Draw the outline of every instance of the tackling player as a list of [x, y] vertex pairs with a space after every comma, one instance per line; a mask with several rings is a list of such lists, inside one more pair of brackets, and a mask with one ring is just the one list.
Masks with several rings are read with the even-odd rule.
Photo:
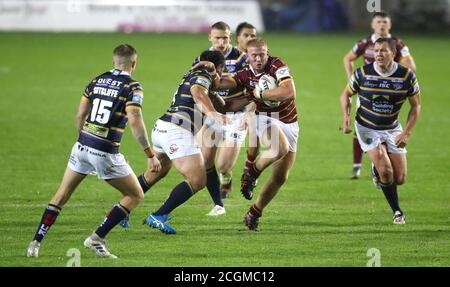
[[[358, 140], [363, 150], [373, 162], [378, 173], [378, 178], [382, 190], [394, 214], [393, 219], [393, 224], [405, 224], [405, 216], [399, 205], [397, 190], [397, 185], [401, 185], [405, 182], [407, 169], [405, 148], [413, 128], [420, 114], [420, 91], [418, 82], [413, 71], [395, 62], [396, 48], [396, 41], [391, 38], [380, 38], [375, 41], [373, 49], [375, 62], [357, 69], [350, 78], [349, 83], [342, 93], [340, 99], [340, 103], [343, 116], [342, 129], [344, 133], [350, 133], [350, 98], [357, 93], [360, 100], [360, 105], [357, 110], [356, 114], [355, 129]], [[398, 120], [401, 107], [406, 100], [411, 106], [404, 131]]]
[[[296, 96], [295, 85], [287, 65], [280, 58], [269, 56], [266, 42], [260, 38], [250, 40], [247, 44], [247, 51], [249, 66], [238, 72], [232, 77], [222, 78], [214, 85], [220, 89], [226, 88], [245, 87], [250, 96], [227, 103], [227, 108], [232, 110], [241, 108], [253, 101], [256, 105], [256, 133], [261, 145], [266, 148], [255, 161], [250, 164], [242, 179], [241, 186], [241, 191], [246, 199], [251, 199], [257, 178], [268, 166], [273, 165], [271, 174], [254, 203], [244, 217], [244, 224], [250, 230], [257, 230], [260, 218], [264, 209], [276, 195], [286, 180], [295, 160], [299, 130], [295, 100]], [[271, 90], [261, 90], [258, 86], [259, 79], [264, 75], [269, 75], [276, 79], [277, 87]], [[213, 64], [201, 62], [197, 64], [213, 69]], [[248, 115], [246, 121], [249, 121]]]
[[[357, 42], [349, 52], [344, 56], [344, 67], [348, 78], [350, 78], [354, 70], [353, 65], [354, 61], [358, 59], [361, 55], [364, 59], [364, 64], [369, 64], [375, 62], [374, 47], [375, 41], [381, 37], [394, 39], [393, 40], [396, 46], [396, 53], [394, 59], [395, 61], [400, 63], [404, 66], [414, 71], [417, 69], [413, 58], [410, 53], [408, 48], [401, 39], [395, 37], [390, 34], [390, 30], [392, 25], [390, 17], [386, 12], [377, 12], [373, 14], [371, 25], [373, 31], [372, 35]], [[360, 177], [363, 152], [355, 134], [353, 138], [353, 162], [352, 179], [357, 179]], [[359, 103], [357, 99], [357, 106]]]
[[185, 180], [175, 186], [167, 199], [158, 210], [150, 214], [146, 220], [146, 224], [167, 234], [173, 234], [177, 231], [168, 224], [170, 212], [185, 202], [198, 191], [204, 188], [208, 181], [204, 159], [194, 135], [202, 128], [204, 114], [224, 126], [228, 121], [226, 115], [217, 112], [214, 107], [209, 93], [213, 80], [213, 76], [219, 77], [225, 64], [225, 60], [222, 53], [218, 51], [203, 51], [199, 60], [212, 62], [217, 72], [213, 75], [204, 69], [193, 69], [185, 74], [174, 96], [172, 103], [163, 116], [158, 119], [153, 129], [152, 140], [156, 156], [164, 166], [159, 173], [151, 173], [147, 172], [139, 176], [139, 180], [145, 191], [168, 173], [172, 165], [182, 174]]
[[84, 246], [93, 250], [100, 257], [118, 258], [107, 249], [105, 236], [139, 204], [144, 198], [143, 192], [135, 175], [123, 156], [119, 151], [119, 147], [126, 124], [130, 123], [133, 135], [148, 158], [148, 169], [155, 172], [159, 171], [161, 167], [150, 146], [141, 110], [143, 98], [143, 91], [142, 86], [131, 78], [131, 74], [136, 69], [137, 57], [136, 51], [131, 45], [124, 44], [115, 48], [113, 54], [114, 69], [104, 73], [97, 77], [88, 84], [81, 98], [76, 120], [79, 133], [78, 141], [74, 144], [66, 170], [59, 189], [50, 202], [43, 214], [34, 238], [27, 250], [27, 257], [38, 257], [41, 242], [74, 191], [89, 173], [96, 173], [98, 178], [103, 179], [123, 194], [122, 200], [113, 207], [96, 231], [84, 241]]

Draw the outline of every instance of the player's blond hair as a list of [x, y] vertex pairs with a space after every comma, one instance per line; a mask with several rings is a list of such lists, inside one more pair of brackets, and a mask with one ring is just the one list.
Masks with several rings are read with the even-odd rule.
[[123, 44], [116, 47], [113, 52], [113, 57], [114, 63], [116, 66], [120, 66], [127, 67], [131, 66], [132, 62], [136, 60], [137, 52], [135, 48], [128, 44]]
[[249, 40], [247, 43], [247, 50], [250, 47], [254, 47], [258, 48], [263, 47], [267, 47], [267, 43], [266, 42], [263, 38], [259, 37], [257, 37], [257, 38]]

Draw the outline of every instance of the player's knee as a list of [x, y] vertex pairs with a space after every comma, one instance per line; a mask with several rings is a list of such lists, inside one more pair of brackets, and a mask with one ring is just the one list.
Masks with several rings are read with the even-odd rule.
[[206, 186], [206, 174], [200, 175], [202, 174], [197, 174], [199, 175], [192, 176], [192, 177], [188, 179], [188, 182], [191, 187], [193, 192], [196, 192], [202, 189]]
[[403, 174], [396, 176], [395, 180], [397, 185], [403, 185], [405, 183], [406, 179], [406, 174]]
[[380, 177], [383, 182], [391, 182], [393, 179], [393, 171], [392, 167], [388, 166], [383, 166], [379, 168], [378, 171]]
[[231, 169], [231, 164], [227, 162], [223, 161], [225, 162], [218, 162], [216, 165], [216, 167], [218, 172], [223, 174], [228, 173]]
[[144, 194], [142, 190], [143, 189], [139, 189], [139, 191], [136, 191], [133, 196], [133, 198], [137, 204], [139, 204], [144, 201]]

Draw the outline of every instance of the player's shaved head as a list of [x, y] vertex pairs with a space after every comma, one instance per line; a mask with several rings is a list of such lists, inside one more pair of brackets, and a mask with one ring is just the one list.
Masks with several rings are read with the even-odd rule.
[[251, 47], [259, 48], [263, 47], [267, 47], [267, 45], [266, 41], [262, 38], [258, 37], [259, 38], [252, 39], [247, 42], [247, 49]]
[[113, 62], [115, 66], [119, 68], [119, 67], [127, 69], [132, 67], [136, 61], [137, 56], [137, 52], [135, 48], [128, 44], [122, 44], [118, 46], [113, 50]]
[[231, 30], [229, 25], [226, 23], [222, 21], [220, 21], [215, 23], [211, 26], [211, 30], [215, 29], [217, 30], [228, 31], [226, 30], [230, 31]]

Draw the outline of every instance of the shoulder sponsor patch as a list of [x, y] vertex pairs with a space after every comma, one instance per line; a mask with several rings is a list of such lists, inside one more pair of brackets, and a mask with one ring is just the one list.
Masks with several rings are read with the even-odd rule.
[[290, 77], [291, 76], [290, 73], [289, 69], [286, 65], [285, 67], [282, 67], [276, 70], [275, 73], [276, 79], [279, 80], [286, 77]]
[[197, 79], [196, 77], [195, 84], [196, 84], [200, 85], [204, 87], [209, 90], [211, 83], [209, 80], [203, 77], [198, 77]]
[[139, 93], [133, 93], [132, 96], [131, 102], [134, 103], [141, 105], [142, 105], [143, 99], [143, 95]]

